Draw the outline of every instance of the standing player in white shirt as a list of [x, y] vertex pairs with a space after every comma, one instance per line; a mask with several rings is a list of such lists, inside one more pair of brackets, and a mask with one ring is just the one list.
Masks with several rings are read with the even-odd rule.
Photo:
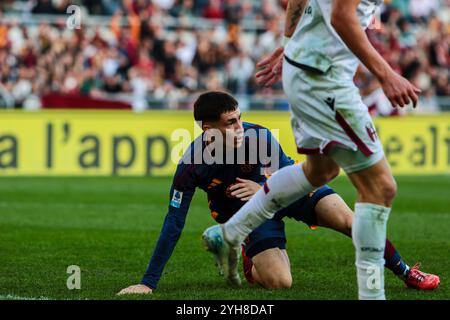
[[396, 185], [366, 106], [363, 103], [353, 80], [358, 64], [362, 62], [379, 80], [384, 92], [394, 107], [403, 107], [411, 103], [416, 104], [420, 90], [395, 72], [372, 46], [364, 31], [372, 21], [377, 8], [382, 4], [382, 0], [290, 0], [287, 8], [285, 30], [286, 48], [279, 48], [269, 57], [258, 64], [263, 70], [256, 75], [260, 84], [270, 85], [282, 79], [284, 90], [290, 103], [293, 129], [299, 153], [307, 154], [307, 161], [302, 165], [283, 168], [270, 178], [264, 187], [223, 226], [224, 238], [232, 245], [240, 245], [248, 234], [276, 212], [317, 188], [333, 180], [342, 167], [357, 190], [358, 194], [353, 225], [352, 236], [356, 251], [357, 279], [360, 299], [385, 299], [384, 284], [383, 255], [386, 236], [386, 225], [396, 191]]

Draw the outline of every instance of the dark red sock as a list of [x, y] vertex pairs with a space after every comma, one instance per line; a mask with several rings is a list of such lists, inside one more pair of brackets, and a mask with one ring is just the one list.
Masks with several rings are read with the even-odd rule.
[[399, 275], [406, 276], [409, 269], [408, 265], [404, 262], [399, 253], [393, 245], [387, 238], [386, 240], [384, 257], [385, 261], [385, 267], [386, 267], [391, 270], [394, 274]]

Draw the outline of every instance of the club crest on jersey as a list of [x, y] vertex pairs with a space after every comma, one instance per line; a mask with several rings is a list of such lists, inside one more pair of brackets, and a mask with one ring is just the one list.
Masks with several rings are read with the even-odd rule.
[[369, 122], [366, 126], [366, 130], [370, 139], [374, 142], [378, 139], [378, 136], [376, 130], [371, 122]]
[[173, 193], [173, 195], [172, 199], [170, 203], [170, 206], [177, 208], [180, 208], [182, 202], [183, 192], [179, 191], [175, 189]]

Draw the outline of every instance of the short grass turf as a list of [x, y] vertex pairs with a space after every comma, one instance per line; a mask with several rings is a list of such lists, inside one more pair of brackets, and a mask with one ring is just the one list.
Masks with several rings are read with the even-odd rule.
[[[1, 177], [0, 182], [0, 299], [271, 299], [356, 299], [357, 293], [353, 247], [349, 238], [328, 229], [311, 230], [301, 223], [291, 220], [285, 221], [294, 283], [290, 290], [269, 291], [246, 283], [239, 289], [230, 289], [218, 274], [211, 255], [204, 250], [201, 240], [203, 230], [214, 223], [209, 214], [206, 204], [206, 195], [198, 190], [192, 203], [185, 228], [172, 257], [166, 267], [158, 288], [151, 296], [133, 296], [119, 297], [115, 295], [120, 289], [140, 281], [156, 243], [168, 205], [168, 191], [171, 179], [165, 178], [9, 178]], [[386, 270], [387, 299], [450, 299], [450, 176], [429, 177], [398, 177], [399, 193], [388, 227], [388, 236], [410, 265], [421, 260], [424, 271], [438, 274], [441, 278], [441, 286], [433, 292], [421, 292], [406, 288], [400, 280]], [[67, 275], [66, 270], [69, 265], [81, 266], [81, 290], [68, 290], [66, 286]], [[348, 203], [353, 203], [356, 194], [345, 178], [340, 178], [332, 185]]]

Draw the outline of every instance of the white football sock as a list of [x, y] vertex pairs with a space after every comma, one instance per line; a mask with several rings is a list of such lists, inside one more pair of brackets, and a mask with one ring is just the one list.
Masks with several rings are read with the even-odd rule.
[[268, 179], [265, 186], [258, 191], [239, 211], [222, 226], [223, 233], [225, 240], [233, 246], [239, 246], [251, 232], [268, 219], [272, 218], [276, 212], [311, 192], [314, 188], [305, 176], [302, 165], [294, 165], [282, 168]]
[[356, 252], [356, 259], [358, 290], [360, 300], [385, 300], [384, 283], [384, 253], [385, 247], [387, 222], [391, 209], [378, 205], [366, 203], [355, 203], [355, 213], [352, 228], [352, 237]]

